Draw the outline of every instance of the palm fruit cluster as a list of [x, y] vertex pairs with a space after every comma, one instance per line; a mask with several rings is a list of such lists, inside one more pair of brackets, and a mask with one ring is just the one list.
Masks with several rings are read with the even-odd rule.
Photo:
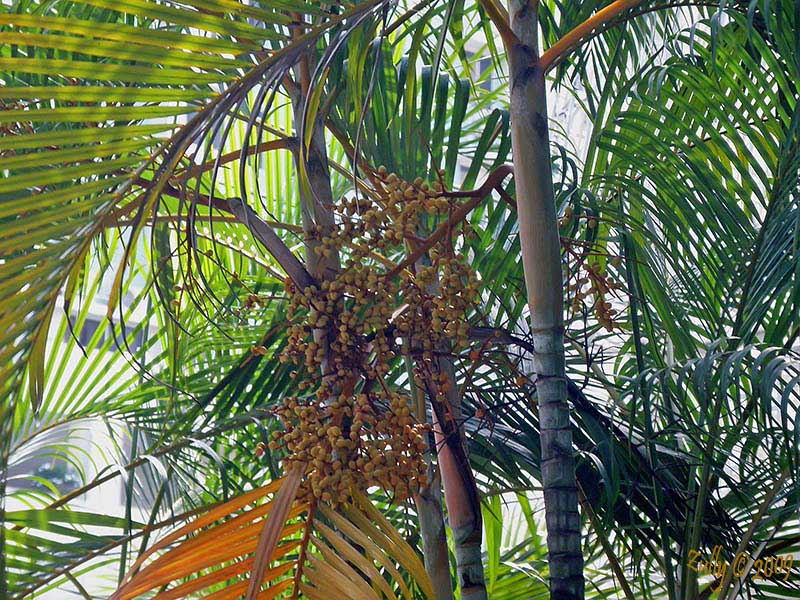
[[[598, 258], [603, 254], [600, 245], [562, 237], [562, 244], [568, 255], [573, 258], [573, 264], [577, 267], [567, 282], [567, 299], [573, 314], [579, 314], [589, 310], [597, 320], [598, 324], [610, 332], [618, 325], [616, 318], [617, 311], [608, 297], [611, 293], [623, 287], [613, 280]], [[559, 223], [561, 227], [568, 225], [575, 216], [569, 205]], [[596, 216], [587, 216], [585, 226], [589, 229], [596, 229], [598, 221]], [[606, 256], [608, 264], [619, 267], [622, 260], [617, 256]]]
[[447, 220], [458, 200], [446, 196], [439, 181], [429, 186], [420, 179], [407, 182], [381, 168], [370, 177], [369, 194], [343, 200], [335, 207], [337, 228], [325, 235], [313, 229], [306, 240], [318, 255], [330, 256], [336, 251], [342, 259], [341, 269], [329, 279], [300, 290], [288, 279], [290, 328], [281, 361], [293, 365], [297, 392], [275, 411], [283, 426], [270, 443], [272, 450], [285, 449], [287, 464], [304, 463], [308, 470], [300, 495], [336, 504], [347, 499], [352, 489], [365, 490], [376, 485], [398, 500], [426, 484], [427, 423], [420, 422], [407, 393], [392, 389], [385, 379], [399, 353], [411, 353], [420, 364], [430, 363], [444, 346], [454, 352], [466, 346], [468, 328], [466, 316], [478, 295], [478, 280], [463, 254], [456, 251], [460, 238], [475, 235], [467, 225], [454, 223], [450, 234], [431, 246], [424, 260], [397, 269], [397, 265], [416, 244], [424, 243], [423, 224], [430, 229]]
[[621, 289], [621, 285], [611, 279], [606, 269], [597, 261], [581, 264], [582, 273], [566, 286], [571, 308], [573, 313], [581, 313], [586, 306], [590, 308], [599, 325], [611, 332], [617, 325], [616, 317], [617, 311], [609, 300], [609, 293], [615, 290]]

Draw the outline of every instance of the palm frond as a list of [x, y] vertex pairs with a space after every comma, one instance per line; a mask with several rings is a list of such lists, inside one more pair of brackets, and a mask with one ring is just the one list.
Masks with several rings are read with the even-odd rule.
[[269, 557], [270, 567], [265, 571], [258, 598], [288, 597], [299, 592], [309, 598], [324, 598], [335, 592], [341, 598], [414, 598], [416, 593], [432, 599], [432, 591], [423, 567], [416, 553], [365, 497], [358, 497], [334, 510], [324, 505], [295, 504], [288, 513], [288, 522], [272, 514], [272, 502], [262, 500], [281, 489], [286, 482], [281, 479], [214, 508], [160, 540], [141, 555], [113, 598], [123, 600], [158, 589], [157, 598], [180, 598], [192, 593], [202, 592], [208, 598], [238, 598], [248, 589], [248, 578], [262, 529], [270, 524], [270, 519], [277, 518], [280, 535]]

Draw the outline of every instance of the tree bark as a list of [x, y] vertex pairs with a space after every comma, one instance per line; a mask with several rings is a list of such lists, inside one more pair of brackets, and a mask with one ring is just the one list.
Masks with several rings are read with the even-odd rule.
[[563, 336], [564, 332], [562, 275], [560, 244], [552, 180], [547, 113], [545, 72], [538, 63], [538, 22], [535, 3], [527, 0], [511, 0], [508, 6], [511, 28], [517, 39], [508, 47], [510, 79], [510, 100], [512, 147], [521, 248], [532, 330], [541, 443], [541, 468], [545, 507], [551, 597], [558, 600], [584, 599], [583, 560], [581, 550], [581, 530], [569, 409], [567, 402]]
[[[435, 372], [447, 375], [448, 388], [445, 401], [438, 399], [437, 385], [430, 376], [425, 378], [426, 394], [431, 403], [432, 420], [438, 463], [444, 490], [444, 498], [455, 551], [457, 581], [461, 600], [488, 600], [483, 569], [481, 548], [482, 538], [482, 518], [478, 488], [470, 465], [454, 363], [451, 357], [452, 346], [445, 341], [436, 347], [436, 355], [432, 365]], [[427, 287], [430, 294], [438, 294], [440, 283], [438, 278]], [[421, 264], [430, 264], [427, 256], [416, 261]]]
[[441, 356], [436, 360], [439, 371], [448, 374], [449, 387], [446, 407], [435, 396], [431, 395], [434, 431], [438, 453], [438, 462], [444, 487], [445, 502], [455, 550], [457, 578], [462, 600], [487, 600], [481, 550], [482, 534], [482, 517], [478, 489], [469, 461], [462, 421], [460, 401], [453, 363], [449, 357]]
[[441, 495], [441, 481], [438, 471], [429, 463], [428, 470], [428, 485], [420, 489], [419, 493], [414, 496], [418, 517], [423, 546], [423, 554], [425, 567], [433, 587], [435, 600], [454, 600], [449, 558]]
[[[314, 249], [322, 246], [321, 237], [329, 237], [336, 227], [333, 212], [333, 197], [324, 128], [320, 119], [312, 123], [307, 123], [306, 127], [312, 127], [311, 140], [307, 155], [302, 155], [299, 147], [294, 153], [294, 160], [297, 172], [303, 229], [306, 234], [305, 244], [306, 264], [308, 271], [318, 285], [325, 281], [333, 280], [341, 268], [339, 253], [334, 248], [330, 256], [318, 255]], [[331, 363], [330, 340], [333, 334], [329, 327], [314, 329], [313, 334], [315, 342], [321, 345], [325, 352], [325, 357], [321, 364], [323, 380], [329, 379], [331, 369], [336, 368]], [[303, 104], [301, 95], [293, 94], [291, 98], [293, 105], [293, 115], [298, 139], [304, 139], [304, 132], [298, 130], [303, 121]], [[300, 178], [303, 167], [307, 176], [307, 187]], [[308, 71], [308, 65], [300, 71]]]

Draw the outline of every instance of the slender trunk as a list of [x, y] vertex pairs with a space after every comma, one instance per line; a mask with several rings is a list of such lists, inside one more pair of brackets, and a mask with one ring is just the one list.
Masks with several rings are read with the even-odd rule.
[[[427, 466], [427, 483], [414, 495], [423, 547], [423, 553], [425, 568], [433, 586], [434, 600], [454, 600], [450, 563], [442, 501], [442, 483], [439, 469], [433, 465], [433, 457], [436, 452], [436, 443], [433, 435], [429, 433], [428, 442], [430, 453], [426, 458]], [[424, 391], [415, 384], [410, 357], [405, 357], [407, 373], [414, 401], [416, 417], [420, 423], [427, 421], [426, 398]]]
[[[332, 280], [340, 270], [340, 258], [338, 252], [334, 249], [329, 250], [329, 255], [317, 254], [316, 248], [322, 246], [321, 237], [329, 237], [334, 230], [335, 224], [333, 213], [333, 198], [324, 128], [321, 122], [308, 123], [306, 127], [313, 127], [308, 155], [303, 156], [299, 147], [294, 153], [294, 160], [299, 179], [301, 171], [300, 160], [305, 162], [304, 169], [308, 177], [307, 186], [300, 180], [299, 189], [303, 229], [306, 234], [305, 249], [307, 269], [318, 285], [327, 280]], [[314, 339], [326, 352], [321, 365], [323, 380], [327, 380], [332, 370], [330, 344], [332, 333], [329, 327], [317, 328], [313, 330]], [[294, 121], [297, 128], [303, 121], [302, 106], [302, 96], [296, 95], [292, 98], [294, 113]], [[303, 139], [303, 132], [297, 131], [297, 139]]]
[[[336, 227], [333, 214], [333, 199], [324, 128], [320, 122], [306, 125], [314, 128], [308, 153], [305, 157], [301, 157], [299, 148], [294, 154], [298, 172], [300, 172], [298, 161], [305, 159], [305, 168], [308, 178], [309, 188], [300, 185], [300, 196], [303, 227], [306, 233], [315, 235], [306, 238], [306, 262], [309, 273], [319, 282], [332, 279], [340, 269], [339, 252], [332, 248], [330, 256], [318, 255], [313, 249], [321, 244], [318, 236], [329, 236]], [[294, 117], [295, 123], [300, 124], [302, 116], [302, 101], [298, 99], [295, 104]]]
[[[299, 195], [301, 207], [303, 229], [306, 234], [305, 249], [307, 269], [316, 280], [318, 284], [325, 280], [332, 280], [340, 268], [340, 259], [338, 251], [331, 249], [328, 256], [316, 254], [315, 248], [322, 245], [318, 236], [328, 236], [334, 231], [335, 225], [333, 209], [333, 198], [323, 115], [317, 115], [313, 122], [306, 122], [304, 113], [305, 99], [308, 95], [312, 86], [311, 75], [314, 65], [314, 57], [310, 54], [304, 54], [294, 68], [297, 81], [286, 88], [291, 101], [296, 138], [299, 142], [293, 153], [299, 184]], [[303, 153], [306, 132], [301, 130], [302, 124], [312, 130], [308, 151]], [[307, 176], [307, 187], [300, 178], [304, 169]], [[300, 35], [297, 29], [292, 35], [296, 37]], [[322, 333], [315, 330], [315, 337]], [[305, 162], [302, 169], [300, 161]]]
[[551, 597], [560, 600], [584, 599], [583, 561], [581, 551], [581, 530], [569, 409], [567, 403], [563, 335], [564, 331], [561, 256], [552, 180], [547, 115], [545, 74], [538, 62], [538, 24], [535, 4], [526, 0], [511, 0], [509, 10], [512, 30], [519, 40], [509, 48], [512, 146], [521, 248], [532, 330], [541, 443], [541, 469], [544, 492]]
[[414, 497], [422, 540], [425, 569], [429, 576], [433, 587], [435, 600], [454, 600], [449, 558], [443, 514], [441, 494], [441, 481], [437, 470], [429, 463], [428, 472], [428, 485], [422, 488]]
[[[429, 378], [425, 380], [426, 391], [432, 406], [432, 416], [438, 463], [444, 489], [445, 503], [455, 551], [457, 579], [461, 600], [487, 600], [481, 550], [482, 534], [482, 518], [478, 488], [469, 461], [459, 393], [453, 360], [450, 356], [453, 347], [445, 341], [435, 348], [434, 372], [447, 375], [447, 386], [446, 398], [443, 402], [437, 395], [437, 385]], [[428, 286], [428, 293], [437, 294], [440, 285], [438, 279]], [[425, 256], [419, 262], [430, 264]]]
[[[453, 596], [449, 557], [441, 501], [441, 483], [439, 479], [429, 478], [430, 484], [415, 497], [419, 515], [426, 569], [436, 592], [435, 600], [452, 600]], [[301, 184], [300, 195], [304, 231], [325, 236], [331, 232], [335, 226], [332, 208], [333, 199], [323, 125], [319, 120], [314, 126], [306, 166], [310, 189], [305, 190]], [[310, 273], [318, 282], [332, 279], [341, 268], [339, 255], [336, 251], [330, 256], [318, 256], [313, 248], [320, 245], [319, 238], [308, 236], [306, 243], [307, 266]], [[315, 340], [326, 348], [326, 355], [329, 355], [328, 330], [314, 330]], [[302, 104], [300, 95], [292, 100], [295, 108], [294, 123], [300, 123], [302, 118], [300, 111]], [[462, 594], [464, 600], [484, 600], [486, 596], [471, 596]], [[308, 86], [303, 81], [307, 76], [302, 73], [310, 69], [300, 69], [301, 89]], [[478, 530], [478, 559], [480, 565], [480, 520]], [[328, 371], [327, 358], [323, 367], [323, 375]], [[295, 160], [302, 160], [296, 153]], [[298, 138], [303, 139], [299, 131]]]
[[434, 407], [434, 430], [438, 452], [438, 461], [444, 487], [445, 503], [455, 551], [457, 578], [462, 600], [488, 600], [483, 570], [481, 550], [482, 532], [482, 521], [477, 486], [468, 463], [466, 449], [464, 445], [463, 434], [455, 418], [449, 415], [447, 409], [440, 411]]

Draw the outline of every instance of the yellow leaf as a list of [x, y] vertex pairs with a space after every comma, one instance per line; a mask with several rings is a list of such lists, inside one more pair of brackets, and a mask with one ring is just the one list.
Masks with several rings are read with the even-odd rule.
[[147, 550], [135, 562], [123, 582], [127, 581], [132, 574], [136, 573], [143, 563], [153, 554], [165, 548], [177, 540], [237, 511], [254, 501], [278, 490], [282, 484], [283, 479], [279, 479], [269, 484], [243, 494], [225, 503], [220, 504], [212, 508], [194, 521], [185, 525], [162, 539]]
[[388, 584], [375, 567], [373, 562], [369, 560], [362, 554], [356, 550], [349, 544], [336, 532], [322, 523], [315, 523], [315, 530], [323, 535], [324, 539], [345, 559], [353, 564], [366, 575], [373, 584], [380, 588], [388, 600], [397, 600], [397, 598]]
[[364, 550], [373, 560], [381, 565], [389, 574], [392, 579], [399, 586], [404, 597], [409, 600], [413, 598], [401, 575], [386, 552], [375, 543], [349, 520], [326, 507], [320, 507], [320, 512], [334, 524], [339, 530], [364, 549]]
[[279, 540], [290, 511], [297, 495], [301, 479], [305, 471], [305, 465], [298, 465], [284, 478], [284, 482], [273, 503], [273, 509], [265, 520], [264, 528], [260, 536], [255, 554], [253, 567], [246, 599], [251, 600], [257, 600], [263, 575], [269, 563], [273, 552]]
[[367, 585], [364, 579], [351, 567], [331, 550], [327, 545], [317, 538], [311, 536], [312, 543], [321, 553], [324, 558], [325, 569], [329, 570], [329, 577], [341, 580], [341, 587], [352, 589], [354, 598], [367, 600], [372, 599], [377, 600], [381, 600], [374, 590]]
[[393, 549], [393, 555], [412, 576], [426, 596], [430, 598], [434, 596], [432, 587], [422, 562], [415, 551], [405, 541], [391, 524], [362, 493], [354, 496], [359, 506], [358, 516], [359, 520], [373, 527], [377, 525], [390, 542]]

